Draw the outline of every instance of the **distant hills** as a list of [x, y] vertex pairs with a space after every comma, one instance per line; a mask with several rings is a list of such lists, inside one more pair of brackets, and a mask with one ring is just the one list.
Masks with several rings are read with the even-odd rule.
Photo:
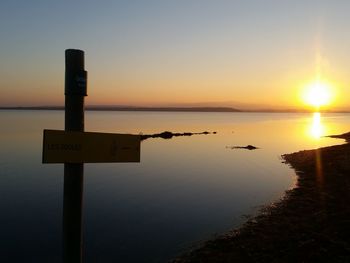
[[227, 107], [143, 107], [113, 106], [106, 107], [102, 106], [87, 106], [87, 110], [94, 110], [99, 111], [97, 110], [105, 111], [103, 110], [116, 111], [155, 111], [174, 112], [240, 112], [240, 110], [235, 108]]

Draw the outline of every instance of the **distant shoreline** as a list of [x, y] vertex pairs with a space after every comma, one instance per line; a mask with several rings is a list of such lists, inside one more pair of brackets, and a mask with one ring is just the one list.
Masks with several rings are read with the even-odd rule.
[[[306, 110], [286, 109], [285, 110], [271, 109], [266, 109], [246, 110], [229, 107], [144, 107], [122, 106], [86, 106], [85, 109], [87, 111], [129, 111], [152, 112], [234, 112], [257, 113], [311, 113], [315, 111]], [[0, 110], [60, 110], [64, 110], [64, 106], [25, 106], [1, 107], [0, 105]], [[350, 113], [350, 111], [342, 110], [338, 110], [332, 111], [328, 110], [319, 112], [326, 113]]]
[[[115, 106], [108, 107], [90, 106], [86, 106], [84, 110], [91, 111], [147, 111], [170, 112], [242, 112], [239, 110], [234, 108], [226, 107], [113, 107]], [[64, 106], [35, 106], [33, 107], [0, 107], [0, 110], [64, 110]]]

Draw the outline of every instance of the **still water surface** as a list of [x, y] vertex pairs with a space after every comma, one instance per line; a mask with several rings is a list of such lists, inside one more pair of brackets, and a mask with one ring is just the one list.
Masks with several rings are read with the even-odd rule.
[[[350, 114], [322, 114], [250, 113], [175, 113], [153, 112], [86, 112], [85, 130], [116, 133], [151, 134], [165, 131], [186, 132], [216, 131], [217, 135], [202, 135], [187, 137], [178, 137], [168, 140], [151, 138], [141, 143], [141, 163], [85, 164], [84, 191], [84, 262], [163, 262], [199, 241], [238, 226], [244, 222], [244, 215], [253, 214], [262, 205], [278, 200], [285, 190], [293, 186], [295, 178], [293, 170], [281, 162], [280, 156], [285, 153], [328, 145], [341, 144], [341, 140], [322, 138], [325, 134], [337, 134], [347, 132], [350, 126]], [[63, 164], [41, 164], [42, 129], [64, 129], [64, 115], [62, 111], [0, 111], [0, 208], [1, 212], [0, 223], [1, 242], [0, 247], [0, 262], [62, 262], [62, 241]], [[261, 148], [254, 151], [230, 149], [226, 146], [244, 146], [250, 144]]]

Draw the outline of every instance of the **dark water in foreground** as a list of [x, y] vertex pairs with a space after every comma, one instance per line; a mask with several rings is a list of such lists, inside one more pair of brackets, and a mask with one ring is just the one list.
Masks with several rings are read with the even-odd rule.
[[[327, 114], [322, 116], [306, 114], [224, 113], [171, 113], [149, 112], [86, 112], [86, 131], [124, 133], [157, 133], [167, 130], [175, 132], [192, 132], [215, 131], [219, 134], [175, 138], [170, 140], [150, 139], [141, 144], [141, 164], [85, 164], [84, 191], [84, 262], [163, 262], [197, 242], [238, 226], [244, 221], [243, 215], [255, 213], [257, 207], [278, 199], [285, 190], [293, 186], [294, 172], [280, 161], [280, 154], [321, 146], [342, 143], [334, 139], [321, 138], [322, 135], [347, 132], [350, 122], [350, 114]], [[0, 207], [1, 211], [0, 224], [1, 241], [0, 248], [0, 262], [62, 262], [62, 244], [63, 164], [41, 164], [42, 129], [63, 129], [63, 111], [0, 111]], [[251, 144], [262, 148], [254, 151], [226, 149], [226, 146], [243, 145]]]

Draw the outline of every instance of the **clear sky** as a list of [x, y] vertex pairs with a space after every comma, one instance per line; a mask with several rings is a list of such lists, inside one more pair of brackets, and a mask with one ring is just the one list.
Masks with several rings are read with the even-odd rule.
[[86, 68], [89, 73], [87, 104], [124, 105], [206, 105], [272, 107], [302, 107], [300, 96], [301, 90], [318, 76], [332, 86], [335, 95], [333, 104], [334, 108], [348, 108], [347, 95], [350, 90], [350, 0], [237, 0], [225, 1], [221, 0], [137, 1], [101, 1], [1, 0], [0, 5], [0, 32], [1, 36], [0, 63], [0, 105], [63, 105], [64, 75], [64, 50], [68, 48], [83, 49], [86, 53]]

